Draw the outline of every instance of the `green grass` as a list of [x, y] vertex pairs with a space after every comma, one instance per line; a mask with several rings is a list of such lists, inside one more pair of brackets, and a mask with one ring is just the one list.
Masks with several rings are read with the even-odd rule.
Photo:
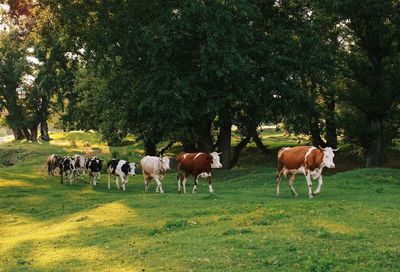
[[[0, 271], [400, 271], [400, 169], [360, 169], [327, 176], [321, 194], [312, 200], [308, 199], [304, 177], [298, 176], [295, 185], [300, 197], [292, 197], [288, 186], [282, 183], [280, 198], [274, 195], [274, 168], [260, 164], [244, 164], [230, 171], [213, 171], [215, 194], [208, 194], [205, 180], [200, 181], [198, 194], [176, 194], [176, 173], [167, 174], [164, 184], [165, 195], [155, 194], [155, 182], [151, 184], [151, 193], [145, 193], [141, 174], [130, 178], [127, 191], [107, 190], [106, 185], [106, 176], [102, 175], [100, 185], [95, 188], [85, 183], [61, 185], [58, 177], [46, 177], [45, 158], [52, 153], [68, 154], [84, 150], [87, 154], [97, 154], [107, 158], [113, 153], [139, 160], [141, 148], [140, 144], [108, 149], [95, 134], [80, 133], [51, 135], [56, 139], [50, 144], [12, 143], [0, 146], [0, 153], [6, 157], [17, 156], [15, 165], [10, 167], [0, 166]], [[188, 191], [192, 190], [192, 179], [188, 183]]]

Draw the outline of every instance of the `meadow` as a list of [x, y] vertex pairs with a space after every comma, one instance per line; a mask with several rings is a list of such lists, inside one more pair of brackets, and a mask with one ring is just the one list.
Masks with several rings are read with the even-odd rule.
[[[275, 196], [275, 171], [273, 159], [264, 161], [262, 156], [251, 148], [242, 156], [241, 163], [231, 171], [219, 170], [213, 172], [213, 185], [215, 193], [209, 194], [206, 181], [201, 179], [197, 194], [178, 194], [174, 170], [166, 176], [163, 187], [166, 194], [156, 194], [154, 180], [151, 184], [151, 192], [145, 194], [141, 172], [130, 178], [126, 192], [107, 189], [107, 177], [103, 173], [98, 187], [92, 187], [87, 181], [66, 185], [60, 184], [59, 176], [47, 177], [45, 161], [49, 153], [72, 154], [77, 153], [98, 154], [105, 158], [115, 155], [138, 162], [143, 155], [142, 144], [133, 142], [126, 146], [109, 148], [93, 133], [52, 133], [54, 139], [51, 143], [35, 144], [24, 142], [0, 144], [0, 162], [8, 161], [12, 166], [0, 165], [0, 271], [400, 271], [400, 170], [387, 168], [357, 169], [341, 172], [326, 172], [322, 193], [312, 200], [308, 199], [305, 177], [297, 176], [295, 185], [299, 195], [296, 199], [292, 196], [286, 182], [281, 183], [281, 196]], [[296, 145], [296, 139], [285, 138], [277, 133], [265, 134], [262, 141], [275, 148], [285, 144]], [[187, 191], [191, 191], [193, 183], [190, 178]]]

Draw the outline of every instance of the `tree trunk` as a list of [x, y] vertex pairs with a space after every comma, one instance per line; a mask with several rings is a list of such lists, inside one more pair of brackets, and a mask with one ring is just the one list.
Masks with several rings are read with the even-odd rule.
[[38, 124], [34, 124], [30, 129], [30, 141], [35, 142], [37, 141], [38, 135], [38, 129], [39, 125]]
[[234, 148], [232, 157], [230, 163], [229, 167], [232, 168], [238, 163], [239, 159], [239, 157], [242, 151], [247, 145], [250, 141], [254, 135], [254, 132], [256, 132], [257, 125], [253, 124], [250, 122], [249, 122], [246, 134], [244, 138], [240, 141], [238, 145]]
[[16, 129], [12, 129], [15, 140], [20, 140], [24, 139], [24, 135], [21, 129], [17, 128]]
[[40, 131], [40, 138], [45, 141], [50, 141], [50, 138], [48, 130], [48, 125], [47, 121], [48, 115], [49, 102], [50, 98], [46, 95], [43, 95], [41, 101], [40, 108], [38, 113], [39, 115]]
[[218, 151], [223, 153], [220, 155], [222, 167], [224, 169], [229, 169], [230, 167], [230, 161], [231, 143], [231, 139], [232, 123], [231, 121], [229, 112], [226, 112], [220, 115], [221, 121], [218, 140]]
[[144, 143], [145, 155], [156, 156], [157, 151], [156, 150], [156, 145], [150, 140], [145, 140]]
[[40, 126], [40, 134], [41, 134], [40, 138], [45, 141], [50, 141], [51, 139], [49, 135], [48, 126], [48, 124], [46, 120], [42, 120]]
[[213, 151], [214, 151], [214, 142], [213, 138], [211, 134], [212, 121], [210, 120], [204, 124], [199, 141], [199, 147], [198, 145], [199, 151], [209, 153]]
[[366, 158], [366, 167], [371, 168], [369, 167], [374, 167], [378, 166], [382, 163], [383, 147], [383, 123], [382, 119], [374, 119], [370, 120], [370, 129], [372, 133], [372, 142], [367, 151]]
[[241, 140], [237, 146], [235, 146], [233, 153], [232, 158], [229, 165], [229, 168], [232, 168], [238, 163], [240, 155], [242, 151], [247, 145], [250, 141], [252, 137], [249, 134]]
[[335, 102], [335, 98], [332, 96], [326, 96], [324, 99], [325, 104], [327, 111], [327, 115], [325, 120], [326, 124], [326, 145], [333, 148], [337, 148], [337, 136], [336, 127], [335, 108], [336, 104]]
[[323, 140], [320, 135], [320, 128], [318, 123], [316, 120], [312, 120], [310, 123], [310, 131], [312, 139], [312, 142], [313, 146], [318, 147], [318, 146], [325, 147], [326, 147], [326, 143]]
[[26, 140], [28, 141], [32, 138], [31, 137], [29, 130], [25, 127], [21, 129], [22, 132]]
[[268, 156], [268, 150], [263, 143], [259, 136], [257, 132], [257, 128], [254, 128], [252, 131], [252, 138], [253, 140], [256, 144], [257, 148], [261, 150], [264, 154], [264, 155]]

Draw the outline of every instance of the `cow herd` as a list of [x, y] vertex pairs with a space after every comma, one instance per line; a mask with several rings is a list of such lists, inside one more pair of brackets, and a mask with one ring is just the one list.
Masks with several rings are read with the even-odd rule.
[[[277, 159], [278, 163], [276, 178], [276, 193], [278, 196], [280, 192], [279, 188], [282, 177], [287, 177], [289, 185], [293, 195], [297, 196], [294, 185], [295, 174], [305, 174], [310, 198], [312, 198], [321, 191], [323, 181], [322, 176], [323, 167], [332, 168], [336, 167], [333, 161], [334, 153], [338, 149], [304, 146], [298, 146], [296, 147], [286, 147], [279, 150]], [[96, 186], [100, 179], [100, 172], [104, 161], [96, 156], [87, 158], [81, 155], [67, 156], [63, 157], [53, 154], [47, 158], [48, 175], [54, 176], [56, 170], [58, 167], [62, 184], [65, 177], [70, 185], [74, 181], [82, 180], [85, 173], [88, 173], [91, 185]], [[211, 174], [211, 168], [222, 168], [219, 155], [222, 153], [212, 152], [210, 153], [198, 152], [196, 153], [181, 153], [176, 157], [177, 165], [177, 170], [178, 192], [181, 193], [181, 183], [183, 188], [183, 192], [186, 193], [186, 183], [188, 176], [193, 176], [194, 180], [193, 193], [197, 193], [197, 184], [200, 177], [208, 179], [209, 193], [213, 192]], [[162, 183], [165, 173], [170, 170], [170, 160], [168, 157], [146, 156], [140, 160], [140, 165], [143, 175], [145, 192], [149, 191], [149, 183], [154, 179], [156, 183], [156, 193], [164, 193]], [[137, 166], [134, 162], [118, 159], [112, 159], [106, 163], [106, 170], [108, 177], [108, 189], [111, 189], [111, 176], [115, 177], [115, 182], [117, 189], [126, 190], [129, 176], [135, 175], [135, 170]], [[318, 186], [316, 191], [312, 191], [312, 179], [318, 179]]]
[[[100, 179], [100, 174], [103, 164], [103, 160], [95, 156], [86, 158], [81, 155], [68, 156], [62, 157], [53, 153], [47, 159], [48, 175], [53, 177], [58, 167], [62, 184], [65, 178], [69, 184], [82, 179], [87, 171], [90, 178], [90, 183], [95, 187]], [[213, 192], [211, 181], [211, 168], [221, 168], [222, 164], [220, 162], [219, 153], [215, 152], [209, 153], [180, 153], [177, 159], [178, 163], [178, 190], [180, 193], [180, 184], [182, 179], [184, 191], [186, 194], [186, 181], [188, 176], [192, 175], [194, 178], [194, 185], [193, 192], [197, 192], [197, 182], [199, 177], [206, 177], [208, 180], [210, 192]], [[164, 193], [162, 183], [165, 173], [170, 170], [170, 161], [169, 157], [146, 156], [139, 161], [143, 174], [145, 191], [149, 191], [149, 183], [154, 179], [156, 183], [156, 193]], [[136, 163], [118, 159], [112, 159], [106, 163], [106, 170], [108, 177], [108, 189], [111, 189], [111, 178], [115, 176], [115, 182], [117, 189], [126, 190], [129, 176], [135, 175]]]

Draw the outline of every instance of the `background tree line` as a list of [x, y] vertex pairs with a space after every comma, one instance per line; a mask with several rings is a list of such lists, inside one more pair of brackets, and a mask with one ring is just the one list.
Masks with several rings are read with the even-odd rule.
[[[222, 162], [227, 168], [237, 164], [240, 153], [251, 140], [262, 150], [267, 152], [258, 135], [260, 124], [283, 122], [285, 130], [293, 133], [309, 135], [313, 145], [337, 147], [338, 137], [345, 142], [360, 146], [365, 150], [366, 166], [376, 166], [382, 163], [384, 152], [399, 135], [400, 55], [400, 3], [394, 0], [288, 1], [251, 0], [217, 1], [125, 1], [121, 0], [99, 1], [80, 1], [20, 0], [16, 1], [2, 1], [9, 6], [1, 18], [11, 29], [0, 32], [0, 106], [7, 111], [6, 124], [14, 130], [15, 139], [26, 138], [35, 141], [39, 127], [42, 139], [49, 140], [47, 122], [52, 112], [60, 116], [60, 125], [65, 129], [98, 130], [111, 145], [119, 144], [127, 134], [133, 134], [145, 142], [146, 154], [155, 154], [161, 143], [182, 142], [185, 151], [210, 151], [216, 149], [223, 152]], [[232, 147], [231, 136], [234, 132], [241, 138], [240, 142]], [[27, 55], [34, 55], [39, 62], [29, 64]], [[27, 74], [34, 78], [33, 83], [27, 83]]]

